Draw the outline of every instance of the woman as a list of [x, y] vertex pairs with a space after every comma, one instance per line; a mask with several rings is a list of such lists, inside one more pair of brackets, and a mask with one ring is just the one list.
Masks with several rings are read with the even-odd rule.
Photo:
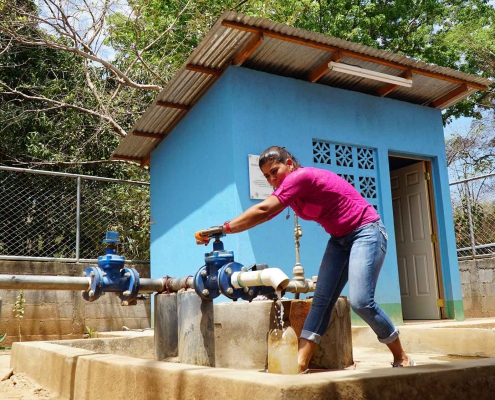
[[[393, 355], [392, 367], [399, 367], [416, 365], [404, 351], [399, 340], [399, 333], [388, 316], [374, 301], [374, 293], [379, 273], [386, 253], [387, 235], [379, 216], [373, 207], [359, 193], [354, 187], [342, 178], [330, 171], [309, 167], [302, 167], [293, 155], [281, 147], [273, 146], [263, 151], [259, 159], [259, 165], [268, 183], [276, 189], [266, 200], [250, 208], [235, 218], [223, 224], [223, 233], [228, 234], [242, 232], [268, 220], [279, 214], [285, 208], [290, 206], [300, 218], [317, 222], [331, 235], [319, 269], [317, 284], [310, 311], [305, 322], [299, 341], [298, 363], [300, 373], [306, 372], [311, 358], [329, 324], [332, 310], [345, 284], [349, 281], [349, 297], [351, 306], [355, 313], [368, 323], [377, 335], [379, 341], [387, 345]], [[202, 231], [198, 231], [195, 236], [198, 244], [208, 244], [209, 238], [201, 235]]]

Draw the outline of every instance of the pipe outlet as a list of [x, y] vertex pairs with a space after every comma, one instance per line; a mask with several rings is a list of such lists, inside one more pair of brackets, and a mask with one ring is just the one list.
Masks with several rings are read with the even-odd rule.
[[285, 289], [289, 283], [290, 280], [286, 274], [281, 270], [277, 268], [268, 268], [258, 271], [235, 272], [232, 274], [231, 281], [232, 286], [237, 289], [252, 286], [271, 286], [277, 291]]

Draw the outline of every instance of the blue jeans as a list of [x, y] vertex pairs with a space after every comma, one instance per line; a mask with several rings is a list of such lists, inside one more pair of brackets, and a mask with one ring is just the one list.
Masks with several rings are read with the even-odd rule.
[[374, 295], [377, 281], [385, 256], [387, 248], [387, 234], [382, 221], [378, 221], [361, 226], [346, 236], [340, 237], [331, 237], [329, 241], [319, 269], [318, 278], [311, 308], [304, 325], [301, 337], [319, 344], [322, 336], [328, 328], [333, 308], [346, 283], [349, 282], [349, 298], [352, 309], [358, 315], [370, 326], [377, 335], [379, 341], [383, 343], [390, 343], [398, 337], [399, 333], [388, 316], [374, 301]]

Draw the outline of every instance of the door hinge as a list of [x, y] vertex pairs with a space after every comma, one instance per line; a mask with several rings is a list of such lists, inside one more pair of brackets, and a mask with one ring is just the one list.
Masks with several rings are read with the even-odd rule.
[[430, 174], [429, 172], [425, 172], [425, 180], [429, 181], [431, 178]]
[[437, 306], [440, 307], [445, 307], [444, 303], [444, 299], [440, 298], [438, 299], [437, 300]]
[[435, 234], [431, 234], [431, 242], [433, 243], [437, 243], [437, 236]]

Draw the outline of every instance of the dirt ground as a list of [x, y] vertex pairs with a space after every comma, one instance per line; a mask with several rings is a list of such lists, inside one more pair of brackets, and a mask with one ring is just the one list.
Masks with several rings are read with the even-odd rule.
[[40, 399], [49, 400], [60, 400], [60, 398], [51, 395], [50, 392], [44, 389], [24, 375], [20, 374], [13, 374], [10, 368], [10, 351], [0, 351], [0, 400], [36, 400]]

